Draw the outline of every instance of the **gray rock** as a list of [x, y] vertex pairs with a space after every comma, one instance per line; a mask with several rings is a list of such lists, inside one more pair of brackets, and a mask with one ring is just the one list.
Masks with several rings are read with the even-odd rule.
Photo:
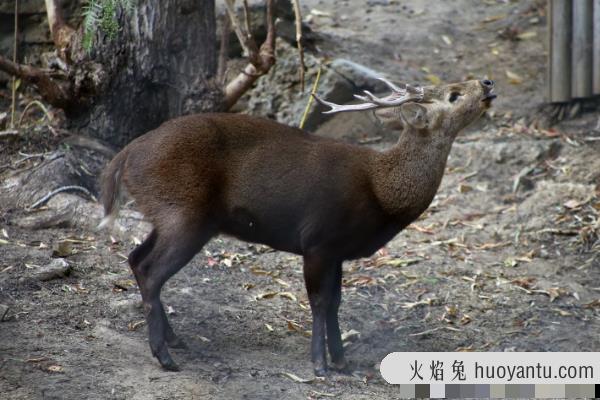
[[383, 77], [383, 74], [370, 68], [347, 59], [343, 59], [336, 59], [331, 62], [330, 67], [353, 84], [358, 90], [368, 90], [374, 92], [385, 92], [389, 91], [386, 85], [377, 78]]
[[34, 278], [40, 281], [47, 281], [62, 278], [67, 276], [70, 274], [72, 267], [68, 262], [61, 258], [56, 258], [58, 259], [54, 259], [49, 263], [41, 267], [34, 272]]
[[[298, 126], [300, 122], [310, 95], [310, 91], [318, 72], [320, 61], [309, 52], [305, 52], [305, 62], [307, 69], [305, 75], [305, 91], [300, 91], [299, 71], [299, 59], [297, 49], [286, 42], [278, 41], [276, 51], [277, 63], [268, 75], [261, 77], [257, 82], [255, 87], [243, 97], [239, 107], [244, 107], [246, 112], [275, 119], [280, 122], [293, 126]], [[369, 68], [345, 59], [337, 59], [329, 63], [323, 64], [317, 92], [321, 98], [340, 104], [348, 103], [354, 101], [354, 95], [366, 89], [375, 92], [387, 92], [386, 86], [377, 79], [381, 74]], [[314, 131], [322, 124], [333, 116], [321, 113], [327, 109], [314, 101], [305, 121], [304, 129]]]

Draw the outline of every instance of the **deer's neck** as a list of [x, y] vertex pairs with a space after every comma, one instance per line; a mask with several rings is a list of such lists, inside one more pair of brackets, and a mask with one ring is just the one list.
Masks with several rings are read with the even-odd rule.
[[412, 131], [405, 131], [401, 135], [397, 144], [390, 149], [380, 154], [374, 165], [373, 178], [373, 184], [376, 195], [383, 209], [391, 215], [400, 219], [403, 224], [412, 222], [427, 208], [433, 199], [438, 189], [442, 179], [446, 163], [453, 141], [452, 137], [444, 137], [440, 138], [430, 134], [424, 134]]

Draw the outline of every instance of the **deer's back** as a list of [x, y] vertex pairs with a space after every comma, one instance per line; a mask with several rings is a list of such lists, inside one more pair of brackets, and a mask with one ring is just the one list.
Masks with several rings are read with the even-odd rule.
[[124, 150], [129, 152], [124, 178], [125, 185], [141, 210], [156, 226], [165, 218], [165, 208], [187, 213], [186, 218], [197, 218], [205, 213], [220, 230], [245, 240], [267, 244], [277, 249], [300, 253], [315, 243], [335, 247], [337, 242], [356, 251], [357, 247], [346, 234], [353, 230], [362, 230], [366, 235], [380, 230], [386, 217], [376, 205], [368, 172], [368, 165], [375, 153], [371, 150], [321, 138], [276, 122], [248, 116], [231, 114], [204, 114], [185, 117], [170, 121], [134, 141]]

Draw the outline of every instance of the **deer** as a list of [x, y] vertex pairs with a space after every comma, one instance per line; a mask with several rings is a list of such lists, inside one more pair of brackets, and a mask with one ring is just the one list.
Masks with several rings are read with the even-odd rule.
[[[169, 352], [169, 348], [185, 348], [186, 344], [174, 333], [159, 297], [164, 283], [190, 261], [212, 237], [221, 234], [302, 256], [303, 274], [313, 321], [310, 353], [315, 375], [324, 376], [332, 369], [344, 372], [347, 367], [338, 319], [341, 296], [343, 262], [372, 255], [422, 214], [430, 205], [440, 185], [451, 148], [458, 133], [488, 110], [494, 97], [494, 82], [486, 79], [434, 86], [398, 85], [381, 77], [392, 93], [380, 98], [368, 91], [356, 96], [361, 103], [339, 105], [314, 96], [318, 103], [331, 108], [326, 113], [372, 110], [383, 123], [402, 127], [396, 145], [383, 151], [318, 136], [268, 119], [234, 113], [209, 113], [185, 116], [167, 121], [157, 128], [133, 140], [110, 161], [101, 178], [101, 199], [105, 216], [100, 226], [110, 225], [116, 217], [121, 199], [125, 190], [153, 227], [147, 238], [129, 254], [128, 261], [141, 293], [151, 352], [165, 371], [179, 371]], [[331, 361], [329, 369], [326, 347]]]

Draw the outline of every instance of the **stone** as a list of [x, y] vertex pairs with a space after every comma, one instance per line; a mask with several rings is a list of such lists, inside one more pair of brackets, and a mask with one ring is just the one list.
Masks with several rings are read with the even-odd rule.
[[34, 276], [37, 280], [42, 281], [49, 281], [55, 279], [63, 278], [69, 275], [71, 271], [72, 267], [68, 262], [61, 258], [51, 260], [48, 264], [41, 267], [34, 272]]
[[[325, 100], [340, 104], [356, 101], [353, 94], [359, 94], [363, 90], [369, 90], [376, 93], [388, 93], [387, 86], [376, 78], [384, 75], [367, 67], [346, 59], [336, 59], [329, 63], [323, 63], [309, 52], [305, 52], [306, 71], [305, 76], [305, 91], [300, 91], [299, 70], [299, 58], [297, 49], [284, 41], [278, 41], [276, 51], [277, 62], [273, 69], [267, 75], [260, 78], [253, 89], [246, 94], [234, 109], [236, 112], [243, 108], [246, 113], [275, 119], [280, 122], [293, 126], [298, 126], [310, 97], [310, 92], [317, 75], [320, 64], [322, 69], [317, 91], [317, 95]], [[333, 115], [322, 114], [328, 108], [313, 101], [305, 121], [304, 129], [312, 132], [325, 122], [331, 119]]]

